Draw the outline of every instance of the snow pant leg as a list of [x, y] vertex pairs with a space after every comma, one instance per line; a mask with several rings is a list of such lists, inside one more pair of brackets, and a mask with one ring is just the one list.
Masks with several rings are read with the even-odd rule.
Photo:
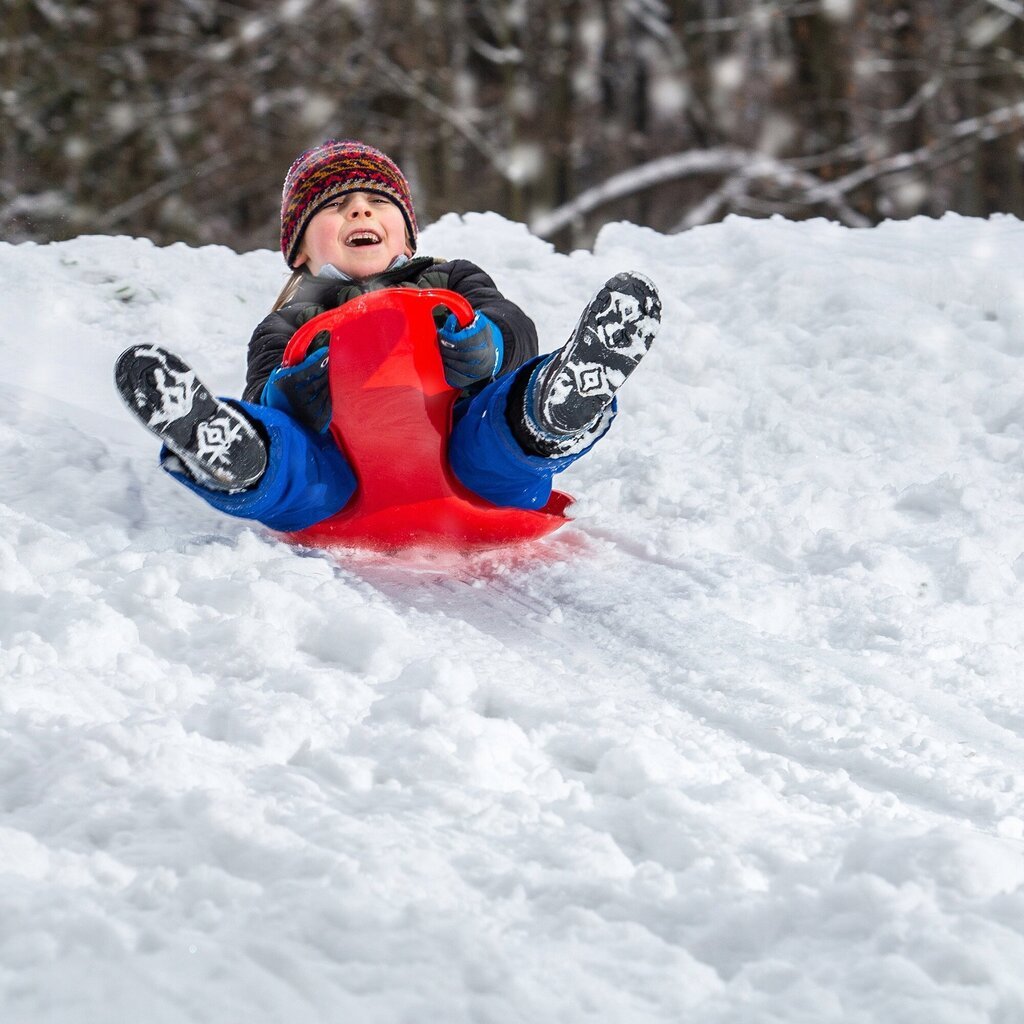
[[340, 511], [353, 495], [357, 485], [355, 475], [329, 433], [320, 435], [307, 430], [286, 413], [266, 406], [237, 402], [247, 415], [261, 426], [268, 443], [268, 466], [255, 488], [231, 494], [202, 487], [174, 467], [174, 461], [168, 462], [166, 449], [161, 455], [161, 465], [175, 478], [218, 510], [240, 518], [255, 520], [274, 530], [292, 532], [312, 525]]
[[449, 444], [449, 464], [457, 479], [469, 490], [497, 506], [530, 509], [542, 508], [550, 498], [553, 477], [589, 451], [610, 425], [612, 417], [608, 417], [606, 427], [583, 449], [568, 455], [549, 457], [527, 454], [513, 436], [506, 417], [507, 396], [518, 374], [529, 374], [545, 357], [540, 357], [516, 371], [505, 375], [492, 382], [471, 398], [460, 401], [455, 407], [453, 428]]

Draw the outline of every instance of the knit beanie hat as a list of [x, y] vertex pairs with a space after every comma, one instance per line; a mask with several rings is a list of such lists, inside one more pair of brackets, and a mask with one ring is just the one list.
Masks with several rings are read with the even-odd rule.
[[329, 140], [302, 153], [292, 164], [285, 179], [282, 195], [281, 224], [281, 248], [289, 267], [293, 267], [307, 223], [323, 205], [350, 192], [361, 191], [383, 195], [396, 203], [403, 214], [413, 250], [416, 244], [417, 226], [409, 186], [403, 174], [389, 157], [376, 148], [354, 140]]

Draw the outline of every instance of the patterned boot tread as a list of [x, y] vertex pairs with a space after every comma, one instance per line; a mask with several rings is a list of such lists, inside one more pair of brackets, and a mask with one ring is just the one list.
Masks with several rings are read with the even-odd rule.
[[545, 367], [534, 396], [534, 413], [539, 426], [546, 433], [563, 435], [579, 433], [596, 419], [648, 351], [660, 323], [661, 305], [657, 290], [651, 281], [638, 273], [626, 272], [615, 275], [599, 291], [585, 309], [570, 339]]
[[153, 345], [137, 345], [122, 353], [115, 366], [115, 381], [118, 391], [128, 407], [144, 425], [161, 439], [168, 449], [181, 460], [190, 475], [202, 486], [229, 491], [243, 490], [257, 482], [265, 470], [267, 458], [265, 445], [248, 417], [232, 406], [214, 397], [186, 363], [163, 348]]

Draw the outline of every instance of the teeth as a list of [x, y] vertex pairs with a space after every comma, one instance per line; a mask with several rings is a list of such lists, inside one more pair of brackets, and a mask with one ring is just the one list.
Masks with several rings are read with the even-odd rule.
[[367, 231], [355, 233], [346, 240], [346, 245], [358, 245], [366, 243], [372, 244], [379, 243], [381, 239], [376, 233]]

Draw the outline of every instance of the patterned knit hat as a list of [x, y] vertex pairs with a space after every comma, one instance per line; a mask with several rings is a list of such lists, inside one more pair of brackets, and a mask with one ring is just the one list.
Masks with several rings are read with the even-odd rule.
[[350, 192], [361, 191], [383, 195], [393, 201], [403, 213], [413, 250], [416, 246], [417, 226], [408, 183], [396, 164], [384, 153], [369, 145], [353, 140], [328, 140], [320, 145], [304, 152], [293, 162], [285, 179], [282, 196], [281, 223], [281, 248], [289, 267], [293, 267], [305, 228], [312, 217], [323, 205]]

